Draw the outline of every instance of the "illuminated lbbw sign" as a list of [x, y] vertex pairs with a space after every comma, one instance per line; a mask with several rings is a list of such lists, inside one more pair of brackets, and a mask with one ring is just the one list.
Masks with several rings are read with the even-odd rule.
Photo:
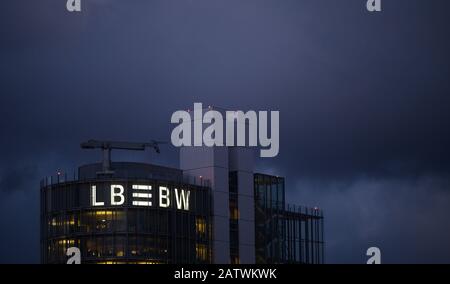
[[[158, 186], [158, 196], [156, 204], [162, 208], [167, 208], [171, 206], [171, 200], [173, 200], [177, 209], [189, 211], [190, 190], [179, 189], [175, 188], [172, 190], [164, 186]], [[154, 206], [154, 203], [152, 191], [153, 189], [151, 185], [133, 184], [132, 187], [133, 192], [132, 195], [132, 206], [143, 206], [148, 207]], [[112, 184], [109, 189], [110, 203], [111, 206], [120, 206], [125, 204], [126, 200], [125, 187], [119, 184]], [[97, 185], [92, 185], [90, 190], [91, 196], [90, 200], [91, 202], [91, 206], [105, 206], [105, 201], [100, 200], [97, 196]]]

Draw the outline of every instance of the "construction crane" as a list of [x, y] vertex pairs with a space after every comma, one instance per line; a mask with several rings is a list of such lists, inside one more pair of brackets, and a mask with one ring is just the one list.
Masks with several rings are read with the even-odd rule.
[[103, 151], [102, 172], [99, 174], [111, 174], [115, 173], [111, 169], [111, 150], [114, 149], [122, 150], [143, 151], [147, 148], [153, 148], [158, 155], [160, 152], [159, 144], [166, 144], [166, 142], [160, 141], [151, 140], [150, 142], [139, 143], [133, 142], [109, 141], [90, 140], [81, 144], [81, 149], [102, 149]]

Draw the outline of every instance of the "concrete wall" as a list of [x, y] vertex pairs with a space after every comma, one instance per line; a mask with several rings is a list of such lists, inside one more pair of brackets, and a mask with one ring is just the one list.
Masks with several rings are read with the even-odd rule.
[[240, 263], [245, 264], [250, 264], [255, 263], [255, 236], [254, 213], [254, 180], [253, 176], [254, 166], [254, 152], [252, 148], [238, 147], [229, 148], [229, 171], [237, 171], [238, 177], [238, 206], [240, 218], [239, 219], [239, 249]]
[[199, 177], [201, 176], [206, 179], [210, 180], [212, 191], [213, 213], [213, 262], [219, 264], [226, 264], [230, 263], [229, 219], [229, 208], [228, 159], [228, 149], [225, 147], [204, 147], [182, 147], [180, 150], [180, 168], [188, 175]]
[[255, 263], [255, 243], [254, 220], [254, 187], [253, 182], [254, 152], [252, 149], [241, 147], [203, 147], [182, 147], [180, 150], [180, 167], [186, 175], [207, 179], [211, 182], [213, 209], [213, 263], [224, 264], [230, 263], [229, 214], [229, 184], [228, 177], [229, 171], [238, 171], [238, 206], [240, 215], [239, 224], [239, 253], [241, 263]]
[[[239, 224], [239, 254], [241, 263], [255, 263], [255, 243], [254, 220], [254, 188], [253, 183], [254, 161], [254, 149], [243, 147], [213, 147], [199, 146], [197, 147], [181, 147], [180, 152], [180, 169], [183, 170], [184, 175], [188, 175], [207, 179], [211, 182], [213, 209], [213, 262], [219, 264], [226, 264], [230, 263], [230, 235], [229, 220], [230, 216], [229, 207], [229, 171], [238, 171], [238, 207], [240, 215]], [[197, 117], [191, 116], [192, 122], [192, 136], [194, 133], [194, 123], [199, 121], [202, 117]], [[209, 125], [202, 125], [202, 131]]]

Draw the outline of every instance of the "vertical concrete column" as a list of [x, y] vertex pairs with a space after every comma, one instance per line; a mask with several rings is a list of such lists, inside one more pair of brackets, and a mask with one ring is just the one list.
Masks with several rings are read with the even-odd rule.
[[238, 185], [239, 233], [239, 251], [240, 263], [245, 264], [255, 264], [255, 239], [254, 194], [254, 153], [253, 149], [245, 147], [231, 147], [229, 150], [229, 171], [237, 171]]
[[229, 171], [228, 166], [228, 148], [224, 147], [211, 147], [201, 146], [199, 147], [182, 147], [180, 150], [180, 167], [186, 175], [200, 177], [207, 179], [211, 182], [213, 214], [212, 218], [213, 226], [213, 262], [217, 264], [226, 264], [230, 263], [229, 217], [229, 190], [228, 175]]

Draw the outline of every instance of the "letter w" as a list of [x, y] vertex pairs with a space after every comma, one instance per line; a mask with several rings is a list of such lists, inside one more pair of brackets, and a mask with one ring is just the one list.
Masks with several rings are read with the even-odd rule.
[[186, 191], [184, 190], [180, 190], [181, 192], [181, 194], [179, 194], [178, 189], [175, 189], [175, 195], [177, 207], [179, 210], [183, 209], [187, 211], [189, 210], [189, 203], [190, 191], [188, 191], [185, 193]]

